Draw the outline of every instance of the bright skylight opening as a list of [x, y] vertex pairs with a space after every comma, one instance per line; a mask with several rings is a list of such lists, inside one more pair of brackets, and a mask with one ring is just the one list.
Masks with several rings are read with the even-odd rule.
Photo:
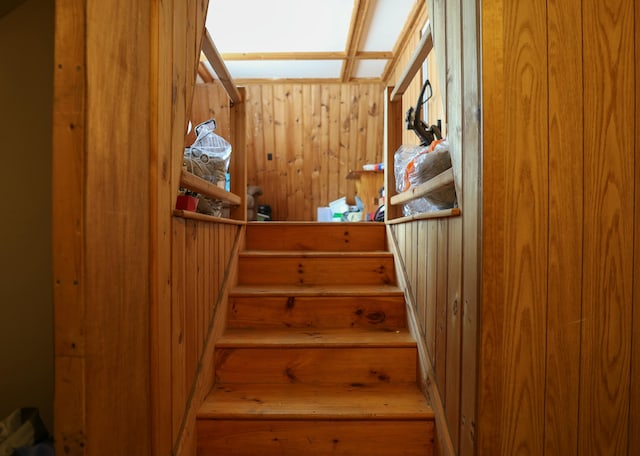
[[379, 77], [382, 73], [388, 61], [386, 60], [366, 60], [362, 59], [364, 60], [359, 60], [356, 64], [354, 75], [357, 78], [375, 78]]
[[343, 52], [349, 31], [353, 2], [349, 0], [328, 0], [316, 1], [294, 0], [210, 0], [206, 25], [220, 53], [265, 52]]
[[260, 61], [230, 61], [226, 62], [227, 67], [235, 79], [272, 79], [289, 78], [293, 79], [304, 78], [312, 79], [321, 78], [339, 78], [342, 65], [342, 61], [338, 60], [264, 60]]
[[362, 51], [391, 51], [393, 48], [415, 2], [415, 0], [378, 0], [374, 2], [375, 7], [370, 26], [365, 35], [362, 47]]

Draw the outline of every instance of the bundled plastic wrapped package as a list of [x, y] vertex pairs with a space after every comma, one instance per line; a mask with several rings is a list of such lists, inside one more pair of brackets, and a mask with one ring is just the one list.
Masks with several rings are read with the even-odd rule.
[[[193, 144], [185, 149], [184, 155], [183, 168], [195, 175], [224, 188], [232, 149], [231, 145], [222, 137], [214, 133], [216, 126], [215, 120], [211, 119], [194, 127], [197, 137]], [[222, 202], [205, 197], [200, 197], [198, 204], [198, 212], [216, 216], [222, 216]]]
[[[394, 159], [394, 172], [396, 179], [396, 191], [404, 192], [437, 176], [451, 167], [451, 161], [448, 141], [445, 139], [433, 141], [429, 146], [401, 146], [395, 154]], [[451, 184], [444, 188], [433, 192], [423, 197], [408, 202], [403, 208], [403, 214], [408, 215], [451, 208], [457, 205], [454, 185]]]

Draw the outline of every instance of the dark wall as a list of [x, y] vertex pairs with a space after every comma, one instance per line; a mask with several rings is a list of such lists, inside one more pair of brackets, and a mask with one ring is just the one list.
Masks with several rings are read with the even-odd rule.
[[52, 427], [53, 391], [53, 346], [51, 260], [51, 154], [53, 36], [54, 0], [26, 0], [0, 18], [0, 157], [0, 211], [1, 215], [0, 232], [0, 373], [0, 421], [17, 407], [29, 405], [38, 407], [48, 427]]

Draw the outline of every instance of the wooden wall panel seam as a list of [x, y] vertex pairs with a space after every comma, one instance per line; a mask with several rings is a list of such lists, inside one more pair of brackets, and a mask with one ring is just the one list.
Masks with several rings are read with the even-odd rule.
[[57, 2], [55, 10], [55, 28], [53, 88], [54, 92], [52, 175], [52, 245], [54, 353], [54, 436], [56, 451], [61, 454], [65, 446], [76, 455], [85, 455], [87, 440], [85, 368], [85, 317], [86, 313], [85, 290], [85, 218], [86, 196], [84, 192], [76, 190], [85, 188], [86, 146], [85, 132], [86, 124], [86, 6], [83, 0], [62, 0]]

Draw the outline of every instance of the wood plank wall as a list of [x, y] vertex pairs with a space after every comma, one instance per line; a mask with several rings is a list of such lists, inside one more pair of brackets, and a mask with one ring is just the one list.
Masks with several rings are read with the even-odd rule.
[[171, 309], [171, 400], [172, 440], [176, 447], [175, 454], [196, 456], [195, 412], [213, 384], [212, 342], [211, 337], [214, 322], [224, 322], [226, 313], [226, 295], [231, 282], [235, 279], [233, 272], [233, 258], [237, 256], [239, 235], [243, 230], [239, 224], [215, 223], [174, 217], [172, 236], [172, 283], [173, 287]]
[[483, 31], [484, 154], [483, 179], [482, 294], [478, 446], [478, 455], [605, 455], [628, 456], [640, 454], [640, 422], [638, 411], [640, 332], [639, 305], [640, 167], [640, 73], [639, 69], [640, 5], [634, 0], [599, 1], [589, 0], [510, 2], [502, 0], [483, 1]]
[[[188, 105], [190, 108], [207, 0], [161, 1], [140, 4], [123, 1], [91, 2], [84, 0], [64, 0], [56, 3], [53, 204], [55, 359], [55, 440], [57, 453], [75, 455], [131, 454], [148, 455], [173, 454], [175, 414], [184, 414], [185, 405], [173, 401], [172, 364], [180, 354], [180, 345], [172, 348], [172, 217], [182, 160]], [[222, 256], [228, 256], [228, 235], [204, 234], [204, 239], [223, 239]]]
[[[350, 170], [360, 169], [364, 163], [382, 163], [383, 125], [383, 87], [378, 84], [250, 84], [246, 87], [247, 171], [249, 185], [259, 185], [264, 193], [258, 199], [258, 203], [271, 205], [273, 219], [287, 221], [316, 221], [317, 208], [345, 195], [348, 183], [346, 176]], [[272, 154], [272, 160], [268, 160], [268, 154]]]
[[149, 158], [150, 54], [151, 24], [148, 5], [125, 1], [97, 2], [67, 0], [56, 3], [55, 71], [54, 77], [53, 204], [55, 367], [55, 401], [54, 408], [56, 453], [76, 455], [121, 454], [125, 452], [144, 455], [151, 454], [149, 315], [150, 310], [149, 208]]
[[[474, 455], [476, 438], [476, 365], [479, 294], [479, 268], [478, 233], [480, 161], [479, 90], [479, 38], [477, 24], [479, 12], [475, 0], [427, 1], [427, 13], [434, 28], [434, 49], [427, 62], [430, 80], [434, 89], [434, 98], [429, 105], [428, 124], [435, 124], [440, 118], [450, 143], [458, 200], [462, 213], [461, 217], [415, 221], [390, 225], [390, 234], [397, 245], [402, 269], [407, 278], [406, 291], [417, 322], [418, 334], [428, 356], [424, 369], [426, 388], [437, 411], [445, 415], [437, 422], [439, 453], [445, 455]], [[388, 85], [400, 75], [418, 41], [424, 21], [420, 21]], [[422, 75], [418, 74], [403, 97], [403, 112], [415, 105], [422, 83]], [[404, 130], [403, 144], [417, 144], [418, 140], [413, 132]], [[442, 75], [449, 75], [445, 81], [441, 80]]]
[[174, 208], [182, 165], [185, 137], [194, 89], [208, 0], [169, 1], [151, 1], [150, 15], [152, 27], [151, 34], [151, 103], [149, 110], [151, 121], [151, 156], [149, 162], [150, 186], [151, 190], [150, 243], [151, 262], [150, 269], [150, 346], [152, 442], [152, 454], [169, 454], [177, 444], [176, 435], [173, 431], [174, 415], [183, 412], [173, 399], [174, 387], [172, 380], [174, 347], [171, 335], [173, 327], [172, 305], [176, 289], [173, 283], [172, 270], [172, 245], [173, 227], [172, 212]]
[[[216, 120], [216, 134], [230, 142], [232, 141], [230, 100], [222, 85], [216, 81], [212, 83], [198, 83], [195, 87], [191, 112], [190, 119], [194, 128], [201, 123], [212, 118]], [[194, 130], [187, 136], [186, 145], [191, 145], [196, 138]]]

